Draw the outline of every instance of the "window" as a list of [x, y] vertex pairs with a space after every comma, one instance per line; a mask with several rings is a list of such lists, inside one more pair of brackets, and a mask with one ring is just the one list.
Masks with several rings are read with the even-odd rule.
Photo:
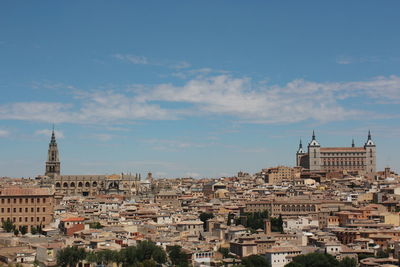
[[46, 198], [43, 198], [43, 203], [46, 203]]
[[28, 217], [25, 217], [25, 222], [29, 221], [28, 220]]
[[25, 203], [28, 203], [28, 198], [26, 198], [25, 201]]
[[25, 212], [27, 213], [28, 212], [28, 208], [25, 208]]
[[35, 221], [34, 220], [33, 216], [32, 218], [31, 216], [31, 222]]
[[13, 212], [16, 213], [16, 208], [13, 208]]
[[44, 206], [42, 210], [43, 210], [43, 211], [44, 213], [46, 209], [45, 208]]
[[43, 216], [42, 221], [45, 222], [45, 217], [44, 218]]
[[19, 208], [19, 212], [22, 213], [22, 208]]
[[38, 212], [40, 212], [40, 208], [38, 206], [37, 211]]
[[31, 208], [31, 212], [34, 212], [34, 208]]

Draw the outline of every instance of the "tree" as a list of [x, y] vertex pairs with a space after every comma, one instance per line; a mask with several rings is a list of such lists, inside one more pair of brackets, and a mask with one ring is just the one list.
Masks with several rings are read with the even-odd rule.
[[356, 267], [357, 265], [357, 261], [353, 258], [346, 257], [342, 259], [339, 264], [340, 267]]
[[386, 251], [385, 251], [381, 248], [379, 249], [378, 250], [376, 256], [378, 258], [387, 258], [389, 257], [389, 253]]
[[18, 229], [14, 229], [14, 235], [17, 236], [19, 235], [19, 230]]
[[223, 255], [223, 258], [228, 258], [229, 256], [229, 249], [227, 248], [220, 247], [218, 251]]
[[3, 221], [2, 226], [3, 229], [8, 233], [9, 233], [15, 229], [15, 226], [12, 221], [8, 218], [6, 219], [8, 220]]
[[199, 215], [199, 219], [203, 222], [203, 228], [205, 232], [206, 229], [206, 224], [207, 220], [214, 218], [214, 217], [213, 213], [202, 213]]
[[57, 265], [63, 267], [75, 267], [78, 263], [86, 258], [86, 253], [84, 249], [73, 246], [74, 247], [69, 246], [57, 252]]
[[168, 254], [171, 261], [173, 265], [183, 267], [188, 267], [189, 265], [188, 259], [186, 253], [183, 252], [180, 246], [176, 245], [171, 247], [168, 249]]
[[27, 232], [27, 226], [23, 225], [25, 226], [21, 226], [20, 229], [21, 235], [25, 235]]
[[246, 218], [246, 226], [251, 229], [254, 230], [260, 229], [264, 229], [264, 222], [267, 218], [268, 220], [268, 211], [266, 210], [262, 212], [243, 213]]
[[93, 229], [101, 229], [104, 227], [98, 222], [93, 222], [89, 224], [89, 227]]
[[284, 266], [287, 267], [340, 267], [339, 262], [336, 258], [329, 254], [315, 253], [308, 253], [310, 254], [301, 255], [294, 257], [292, 262]]
[[31, 233], [32, 235], [36, 235], [38, 232], [37, 228], [33, 226], [31, 226]]
[[281, 215], [280, 214], [278, 218], [270, 218], [271, 224], [271, 231], [275, 232], [279, 232], [281, 233], [285, 232], [283, 230], [283, 220]]
[[250, 255], [252, 256], [244, 257], [242, 260], [242, 264], [247, 267], [268, 267], [270, 266], [265, 258], [259, 255]]

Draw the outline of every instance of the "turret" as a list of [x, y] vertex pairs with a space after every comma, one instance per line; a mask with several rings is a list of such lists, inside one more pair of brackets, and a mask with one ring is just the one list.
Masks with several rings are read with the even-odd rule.
[[321, 170], [320, 155], [320, 145], [316, 139], [315, 133], [313, 129], [312, 139], [308, 146], [309, 162], [309, 167], [310, 171], [319, 171]]
[[364, 146], [364, 148], [366, 152], [365, 164], [366, 168], [366, 174], [372, 176], [375, 174], [376, 170], [376, 148], [375, 144], [372, 140], [371, 133], [369, 129], [367, 140]]

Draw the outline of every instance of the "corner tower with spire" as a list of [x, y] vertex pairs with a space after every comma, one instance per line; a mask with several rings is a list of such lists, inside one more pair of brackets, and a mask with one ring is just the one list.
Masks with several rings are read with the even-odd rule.
[[54, 178], [55, 176], [60, 175], [60, 165], [59, 154], [56, 140], [55, 136], [54, 125], [53, 127], [52, 134], [48, 150], [48, 157], [46, 162], [46, 166], [45, 175]]

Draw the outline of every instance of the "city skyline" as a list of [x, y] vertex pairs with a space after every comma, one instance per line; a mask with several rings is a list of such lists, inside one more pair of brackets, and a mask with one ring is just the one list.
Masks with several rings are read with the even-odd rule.
[[399, 172], [400, 166], [398, 158], [400, 130], [399, 124], [400, 84], [400, 46], [398, 2], [390, 1], [390, 5], [362, 1], [326, 3], [315, 2], [286, 4], [255, 1], [251, 4], [227, 2], [183, 3], [179, 1], [135, 3], [125, 2], [117, 6], [104, 1], [69, 4], [50, 2], [18, 4], [6, 1], [1, 4], [0, 13], [0, 90], [2, 95], [0, 101], [0, 167], [2, 176], [31, 177], [43, 174], [52, 124], [55, 124], [63, 173], [97, 174], [123, 172], [153, 172], [156, 177], [210, 177], [229, 176], [241, 171], [254, 173], [263, 168], [279, 165], [294, 166], [299, 139], [306, 145], [310, 141], [313, 128], [322, 146], [350, 146], [353, 138], [359, 147], [365, 143], [369, 129], [377, 146], [377, 171], [389, 166]]

